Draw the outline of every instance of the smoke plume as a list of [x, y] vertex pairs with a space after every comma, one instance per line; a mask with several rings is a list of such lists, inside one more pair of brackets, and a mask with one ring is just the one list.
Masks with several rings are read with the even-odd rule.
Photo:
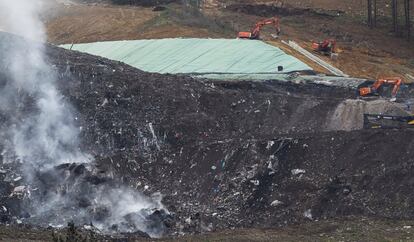
[[45, 3], [40, 0], [0, 0], [0, 29], [20, 36], [24, 38], [9, 35], [0, 38], [0, 53], [3, 53], [0, 64], [0, 129], [3, 163], [19, 161], [27, 183], [19, 187], [18, 191], [24, 194], [26, 214], [23, 220], [40, 225], [63, 225], [69, 221], [73, 221], [79, 224], [92, 223], [104, 232], [130, 232], [141, 230], [155, 236], [159, 235], [161, 227], [154, 223], [160, 222], [160, 217], [155, 218], [153, 212], [157, 210], [159, 215], [166, 215], [160, 203], [160, 197], [147, 198], [134, 190], [116, 182], [109, 173], [95, 170], [91, 156], [82, 152], [79, 148], [79, 130], [71, 107], [57, 88], [57, 73], [46, 60], [45, 49], [46, 34], [40, 16]]
[[2, 109], [12, 109], [19, 110], [22, 98], [25, 94], [35, 102], [35, 112], [31, 112], [30, 116], [24, 116], [14, 117], [13, 126], [9, 129], [12, 142], [13, 155], [23, 162], [30, 162], [40, 168], [48, 168], [65, 162], [79, 160], [88, 160], [78, 150], [78, 130], [74, 124], [74, 118], [70, 111], [70, 107], [56, 88], [56, 78], [52, 68], [45, 62], [44, 50], [45, 32], [40, 17], [43, 1], [18, 0], [0, 0], [0, 11], [2, 18], [2, 28], [6, 31], [19, 35], [27, 39], [15, 41], [8, 43], [9, 47], [5, 59], [6, 64], [5, 75], [11, 79], [0, 94], [2, 98]]

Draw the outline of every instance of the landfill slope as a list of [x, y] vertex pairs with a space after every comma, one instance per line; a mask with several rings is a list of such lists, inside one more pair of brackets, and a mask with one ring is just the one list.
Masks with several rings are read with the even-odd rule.
[[349, 215], [363, 215], [396, 218], [411, 218], [410, 208], [411, 194], [405, 191], [410, 188], [412, 131], [359, 130], [350, 132], [332, 130], [331, 123], [336, 111], [345, 100], [355, 98], [355, 90], [317, 85], [302, 85], [274, 82], [254, 83], [198, 80], [183, 76], [150, 74], [111, 61], [77, 53], [55, 49], [51, 49], [51, 56], [63, 69], [70, 62], [72, 88], [66, 90], [85, 122], [84, 140], [89, 142], [88, 149], [100, 151], [97, 161], [108, 166], [129, 182], [141, 189], [148, 185], [147, 193], [160, 191], [165, 195], [164, 201], [176, 215], [176, 227], [184, 226], [184, 231], [192, 232], [233, 227], [262, 227]]
[[[167, 228], [166, 235], [215, 231], [231, 228], [255, 228], [272, 227], [353, 215], [377, 218], [410, 219], [414, 218], [412, 206], [414, 198], [411, 194], [413, 167], [413, 159], [411, 153], [414, 143], [411, 138], [414, 131], [406, 130], [356, 130], [352, 131], [332, 130], [332, 118], [341, 103], [347, 100], [356, 98], [354, 89], [312, 84], [296, 84], [285, 82], [212, 81], [177, 75], [166, 75], [147, 73], [118, 62], [81, 53], [47, 46], [48, 61], [54, 65], [58, 74], [59, 87], [68, 102], [72, 104], [81, 130], [82, 150], [94, 155], [96, 165], [101, 170], [112, 173], [117, 180], [149, 195], [159, 192], [163, 195], [163, 203], [171, 214], [171, 218], [164, 222]], [[3, 222], [14, 222], [13, 217], [19, 216], [19, 200], [9, 195], [13, 188], [22, 184], [1, 180], [2, 204], [16, 204], [10, 211], [1, 213]], [[24, 112], [29, 109], [22, 108], [17, 112]]]

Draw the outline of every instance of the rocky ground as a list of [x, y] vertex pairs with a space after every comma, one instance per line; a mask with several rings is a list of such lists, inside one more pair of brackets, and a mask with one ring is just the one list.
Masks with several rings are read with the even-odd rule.
[[[97, 173], [88, 173], [79, 165], [55, 168], [67, 170], [76, 181], [102, 186], [115, 183], [125, 185], [148, 196], [161, 193], [166, 211], [157, 211], [149, 219], [163, 228], [165, 237], [246, 228], [271, 228], [320, 221], [342, 220], [350, 216], [365, 217], [375, 220], [388, 219], [403, 221], [413, 219], [412, 175], [414, 171], [412, 153], [412, 130], [356, 130], [348, 131], [340, 126], [333, 126], [331, 122], [342, 122], [336, 116], [338, 107], [347, 100], [357, 99], [356, 90], [315, 84], [299, 84], [276, 82], [235, 82], [203, 80], [182, 76], [146, 73], [126, 65], [101, 58], [48, 46], [47, 51], [48, 59], [58, 74], [59, 88], [75, 111], [76, 121], [81, 128], [82, 150], [93, 155]], [[15, 196], [16, 188], [25, 185], [14, 166], [3, 164], [1, 185], [2, 223], [16, 225], [30, 220], [30, 211], [24, 210], [24, 196]], [[88, 197], [74, 196], [74, 205], [88, 207]], [[16, 112], [30, 112], [30, 102], [28, 102]], [[2, 35], [2, 41], [14, 40], [12, 36]], [[402, 95], [398, 101], [404, 103], [407, 97]], [[3, 75], [1, 81], [3, 85], [8, 81]], [[147, 236], [141, 233], [130, 237]], [[354, 115], [362, 115], [358, 109]], [[55, 184], [48, 184], [54, 190]]]

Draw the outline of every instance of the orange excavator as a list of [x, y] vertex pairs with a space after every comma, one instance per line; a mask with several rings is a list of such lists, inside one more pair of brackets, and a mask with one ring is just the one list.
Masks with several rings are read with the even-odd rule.
[[275, 17], [267, 19], [263, 20], [262, 20], [256, 23], [255, 27], [253, 28], [251, 32], [239, 32], [238, 34], [238, 38], [247, 39], [259, 39], [260, 37], [260, 32], [262, 27], [266, 25], [272, 25], [275, 27], [276, 31], [276, 35], [272, 34], [272, 37], [277, 38], [281, 31], [280, 28], [280, 19], [276, 17]]
[[332, 53], [336, 53], [336, 40], [334, 39], [327, 39], [322, 42], [313, 42], [312, 44], [312, 48], [313, 50], [324, 54], [325, 55], [331, 55]]
[[360, 96], [366, 97], [364, 96], [378, 95], [378, 90], [381, 86], [386, 85], [393, 85], [392, 96], [391, 101], [396, 101], [396, 96], [403, 81], [401, 78], [397, 77], [392, 77], [394, 78], [385, 78], [376, 80], [372, 86], [364, 87], [360, 87], [359, 92]]

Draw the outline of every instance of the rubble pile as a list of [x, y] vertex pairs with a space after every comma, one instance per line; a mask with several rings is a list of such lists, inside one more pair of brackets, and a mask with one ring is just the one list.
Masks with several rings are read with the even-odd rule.
[[[388, 130], [358, 130], [350, 131], [332, 130], [332, 118], [341, 102], [355, 97], [355, 90], [311, 84], [300, 84], [272, 82], [230, 82], [193, 79], [187, 76], [146, 73], [123, 64], [105, 59], [49, 46], [47, 50], [49, 59], [59, 76], [59, 87], [68, 102], [73, 105], [77, 124], [81, 131], [82, 149], [95, 157], [91, 168], [78, 164], [54, 168], [53, 176], [66, 177], [63, 181], [53, 182], [49, 178], [37, 186], [37, 190], [29, 189], [33, 195], [49, 193], [73, 183], [75, 193], [85, 183], [92, 183], [105, 188], [121, 185], [150, 196], [161, 196], [165, 210], [157, 210], [152, 217], [157, 227], [161, 224], [166, 235], [201, 232], [240, 227], [257, 227], [280, 226], [299, 222], [351, 215], [360, 215], [395, 218], [413, 218], [411, 205], [414, 198], [409, 191], [412, 183], [412, 131]], [[19, 176], [4, 163], [0, 172], [2, 217], [15, 217], [2, 222], [30, 221], [30, 214], [22, 214], [23, 199], [26, 189], [23, 179], [15, 181]], [[77, 201], [75, 209], [90, 204], [93, 193], [80, 193], [86, 195]], [[104, 171], [104, 180], [101, 184], [99, 171]], [[126, 216], [132, 221], [138, 220], [132, 216]], [[84, 224], [90, 221], [77, 221]]]

